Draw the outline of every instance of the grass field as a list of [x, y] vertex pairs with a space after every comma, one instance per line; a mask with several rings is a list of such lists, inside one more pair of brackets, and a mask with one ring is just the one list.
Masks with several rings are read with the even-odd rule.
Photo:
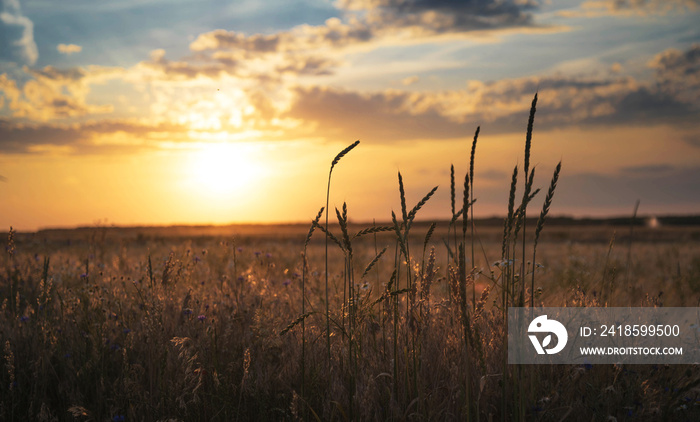
[[[433, 225], [416, 219], [430, 192], [414, 207], [406, 203], [401, 176], [397, 193], [403, 207], [389, 223], [353, 224], [344, 206], [330, 213], [328, 226], [321, 211], [309, 225], [146, 228], [92, 228], [8, 234], [0, 275], [0, 329], [3, 369], [0, 373], [0, 420], [188, 421], [231, 420], [581, 420], [592, 421], [700, 420], [700, 372], [697, 365], [597, 365], [517, 366], [505, 364], [506, 310], [512, 306], [700, 306], [700, 226], [661, 226], [654, 228], [622, 222], [581, 225], [545, 223], [559, 171], [524, 215], [535, 189], [528, 180], [529, 129], [523, 170], [513, 181], [506, 217], [495, 225], [471, 218], [470, 176], [463, 186], [452, 177], [453, 219]], [[350, 147], [332, 161], [338, 166]]]

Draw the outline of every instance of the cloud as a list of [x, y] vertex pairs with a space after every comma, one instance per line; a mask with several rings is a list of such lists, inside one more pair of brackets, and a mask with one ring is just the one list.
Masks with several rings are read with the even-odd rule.
[[628, 173], [606, 175], [587, 173], [563, 175], [557, 188], [557, 201], [572, 209], [578, 209], [580, 213], [585, 213], [594, 204], [597, 209], [627, 209], [631, 212], [633, 205], [638, 198], [641, 203], [640, 213], [654, 212], [683, 207], [690, 209], [697, 207], [696, 198], [700, 198], [700, 184], [696, 183], [700, 176], [700, 167], [670, 168], [662, 172]]
[[233, 50], [240, 50], [257, 53], [267, 53], [276, 52], [280, 48], [281, 40], [287, 37], [288, 33], [275, 34], [271, 35], [259, 35], [246, 36], [243, 34], [232, 31], [228, 31], [221, 29], [201, 34], [190, 44], [191, 51], [198, 51], [222, 49]]
[[343, 139], [349, 137], [359, 137], [363, 139], [370, 139], [374, 142], [390, 142], [419, 139], [439, 139], [462, 137], [471, 128], [464, 123], [453, 120], [441, 113], [439, 109], [431, 104], [422, 108], [418, 105], [422, 96], [398, 91], [388, 91], [370, 94], [366, 94], [331, 88], [314, 87], [312, 88], [296, 88], [292, 106], [281, 116], [304, 122], [303, 127], [296, 130], [306, 131], [308, 135], [324, 137], [328, 139]]
[[413, 85], [419, 81], [419, 77], [415, 75], [412, 75], [414, 76], [407, 77], [401, 80], [401, 83], [405, 86]]
[[38, 58], [38, 51], [33, 34], [33, 22], [28, 18], [22, 14], [19, 2], [19, 0], [0, 0], [0, 60], [32, 65], [35, 64]]
[[674, 49], [667, 50], [657, 55], [648, 65], [655, 70], [655, 78], [658, 85], [658, 89], [666, 94], [680, 99], [685, 102], [697, 102], [700, 97], [700, 44], [695, 44], [685, 51], [681, 51]]
[[692, 146], [700, 148], [700, 135], [698, 134], [695, 134], [691, 135], [686, 135], [683, 139], [683, 141]]
[[[539, 90], [537, 130], [551, 130], [580, 126], [650, 125], [673, 124], [689, 133], [700, 128], [697, 119], [700, 103], [700, 82], [698, 78], [698, 45], [683, 51], [665, 50], [648, 63], [653, 71], [652, 77], [644, 80], [618, 74], [587, 76], [556, 75], [507, 79], [488, 82], [469, 81], [462, 89], [439, 91], [389, 90], [370, 92], [311, 85], [300, 86], [290, 75], [322, 75], [332, 71], [336, 59], [294, 52], [262, 59], [247, 58], [240, 51], [217, 51], [210, 55], [195, 55], [183, 61], [169, 61], [162, 50], [153, 51], [149, 60], [128, 69], [94, 67], [61, 69], [49, 66], [39, 69], [23, 68], [29, 79], [22, 86], [5, 75], [0, 75], [0, 105], [29, 126], [23, 133], [34, 133], [30, 122], [47, 122], [36, 127], [55, 130], [59, 140], [74, 129], [58, 124], [112, 112], [110, 104], [88, 104], [86, 98], [93, 84], [118, 77], [143, 89], [154, 117], [187, 129], [188, 135], [177, 134], [182, 141], [207, 139], [215, 134], [232, 138], [248, 136], [269, 139], [290, 139], [309, 138], [333, 140], [359, 137], [375, 143], [464, 138], [481, 124], [493, 134], [522, 133], [533, 94]], [[167, 132], [160, 135], [167, 137], [175, 134]]]
[[[0, 119], [0, 152], [7, 153], [30, 153], [42, 149], [38, 147], [67, 147], [65, 148], [43, 148], [50, 149], [69, 150], [75, 152], [88, 152], [118, 145], [132, 151], [138, 148], [156, 148], [163, 136], [151, 136], [155, 134], [170, 134], [169, 139], [175, 140], [180, 138], [185, 129], [179, 125], [167, 123], [147, 123], [135, 120], [112, 120], [92, 121], [79, 124], [42, 123], [22, 124]], [[105, 142], [103, 138], [121, 134], [128, 134], [129, 143], [124, 144]]]
[[579, 10], [561, 12], [560, 15], [572, 17], [580, 16], [585, 17], [597, 17], [607, 15], [630, 16], [664, 15], [670, 13], [681, 13], [683, 12], [697, 10], [700, 5], [700, 0], [588, 0], [582, 3]]
[[338, 61], [322, 57], [314, 56], [303, 56], [299, 57], [289, 56], [284, 58], [286, 63], [276, 68], [276, 72], [280, 74], [305, 75], [312, 75], [319, 76], [333, 74], [332, 69], [338, 66]]
[[220, 57], [220, 59], [213, 62], [206, 60], [199, 63], [195, 60], [185, 61], [171, 61], [165, 58], [166, 51], [162, 49], [152, 50], [150, 56], [150, 60], [139, 63], [136, 68], [143, 78], [153, 80], [183, 80], [194, 79], [200, 77], [215, 79], [224, 74], [235, 74], [239, 68], [239, 62], [231, 59], [230, 56], [227, 58]]
[[82, 51], [82, 47], [78, 45], [72, 44], [64, 44], [62, 43], [57, 45], [57, 51], [61, 53], [69, 55], [74, 53], [78, 53]]
[[[488, 31], [518, 28], [522, 30], [537, 28], [529, 11], [537, 7], [536, 2], [519, 0], [501, 0], [459, 1], [447, 0], [431, 1], [385, 0], [377, 1], [371, 0], [363, 1], [349, 0], [336, 3], [341, 17], [328, 18], [322, 25], [299, 25], [289, 30], [268, 34], [248, 34], [220, 29], [200, 34], [189, 46], [192, 51], [215, 60], [229, 59], [229, 63], [257, 60], [279, 60], [286, 63], [299, 63], [312, 64], [316, 66], [283, 66], [277, 68], [287, 73], [296, 71], [300, 74], [329, 75], [341, 62], [327, 59], [332, 55], [346, 54], [359, 49], [371, 49], [385, 42], [416, 43], [425, 43], [447, 34], [454, 36], [479, 36]], [[222, 53], [235, 54], [231, 58]]]
[[448, 0], [431, 1], [421, 0], [345, 0], [337, 3], [345, 18], [332, 17], [322, 25], [300, 25], [290, 30], [276, 33], [247, 35], [237, 32], [220, 29], [201, 34], [190, 45], [191, 51], [222, 50], [240, 50], [257, 55], [291, 51], [307, 51], [311, 49], [328, 48], [339, 49], [388, 37], [411, 39], [432, 35], [478, 31], [518, 27], [529, 27], [534, 25], [532, 16], [528, 11], [537, 8], [536, 2], [505, 0], [466, 1]]
[[0, 95], [4, 96], [8, 101], [5, 105], [12, 113], [14, 117], [30, 120], [44, 121], [95, 114], [109, 113], [113, 109], [111, 105], [95, 105], [86, 103], [86, 97], [89, 92], [90, 85], [105, 78], [109, 78], [113, 70], [97, 67], [85, 69], [79, 68], [60, 69], [50, 66], [40, 69], [34, 69], [24, 68], [25, 75], [29, 78], [20, 89], [17, 82], [9, 78], [6, 74], [0, 75]]
[[376, 29], [398, 28], [414, 28], [424, 33], [441, 34], [533, 25], [532, 16], [526, 11], [536, 9], [538, 5], [535, 1], [491, 0], [482, 1], [476, 0], [467, 1], [459, 0], [341, 0], [338, 5], [349, 10], [357, 10], [365, 12], [367, 21]]
[[276, 53], [294, 52], [298, 53], [325, 48], [333, 48], [337, 49], [370, 41], [375, 36], [365, 22], [352, 18], [346, 24], [337, 18], [329, 18], [324, 25], [313, 26], [304, 24], [290, 30], [267, 35], [262, 34], [246, 35], [235, 31], [217, 30], [201, 34], [190, 44], [190, 49], [196, 52], [217, 50], [234, 51], [239, 51], [248, 59], [261, 57]]
[[683, 52], [671, 50], [660, 53], [652, 63], [656, 72], [654, 78], [645, 80], [616, 75], [605, 77], [572, 77], [557, 75], [508, 79], [490, 82], [470, 82], [465, 89], [439, 92], [414, 92], [391, 90], [369, 93], [362, 93], [332, 88], [295, 88], [291, 106], [282, 116], [304, 122], [307, 132], [333, 139], [351, 135], [382, 142], [391, 142], [416, 139], [439, 139], [463, 137], [478, 125], [488, 125], [490, 133], [517, 133], [523, 130], [532, 97], [539, 90], [537, 130], [552, 130], [575, 126], [612, 126], [628, 124], [643, 125], [674, 124], [680, 127], [700, 129], [697, 116], [700, 111], [700, 90], [697, 45]]
[[646, 165], [642, 165], [626, 167], [622, 167], [621, 171], [628, 174], [645, 175], [652, 175], [656, 174], [663, 173], [674, 170], [673, 166], [666, 164], [648, 164]]

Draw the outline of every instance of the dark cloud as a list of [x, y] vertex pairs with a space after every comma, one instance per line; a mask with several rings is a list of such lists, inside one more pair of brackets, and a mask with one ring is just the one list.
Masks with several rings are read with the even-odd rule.
[[[539, 90], [537, 127], [547, 129], [577, 125], [616, 125], [627, 124], [644, 125], [671, 124], [683, 127], [700, 129], [697, 117], [700, 112], [700, 45], [694, 45], [684, 51], [670, 49], [659, 54], [649, 65], [655, 70], [654, 77], [649, 80], [639, 80], [629, 77], [614, 76], [603, 78], [553, 76], [503, 80], [474, 85], [465, 93], [465, 97], [477, 97], [473, 109], [478, 121], [490, 122], [498, 126], [497, 130], [510, 131], [521, 127], [522, 113], [526, 111], [533, 93]], [[498, 113], [498, 110], [518, 110], [514, 113]]]
[[622, 172], [630, 174], [642, 175], [657, 174], [666, 172], [674, 170], [673, 166], [665, 164], [649, 164], [647, 165], [632, 166], [621, 168]]
[[667, 50], [657, 55], [649, 65], [655, 70], [655, 78], [657, 83], [658, 89], [668, 95], [676, 97], [686, 102], [696, 102], [700, 97], [700, 44], [695, 44], [685, 51], [681, 51], [674, 49]]
[[[34, 147], [41, 145], [62, 146], [73, 146], [79, 153], [88, 150], [96, 150], [102, 147], [109, 148], [109, 144], [97, 146], [90, 141], [96, 136], [114, 134], [121, 132], [126, 133], [134, 139], [142, 139], [147, 140], [149, 135], [155, 133], [169, 133], [174, 134], [184, 131], [182, 126], [164, 123], [158, 124], [149, 124], [133, 121], [108, 120], [88, 122], [80, 124], [20, 124], [0, 119], [0, 152], [7, 153], [31, 153]], [[136, 147], [126, 147], [132, 149]]]
[[528, 26], [532, 24], [532, 15], [527, 12], [536, 8], [538, 3], [507, 0], [469, 0], [465, 1], [455, 0], [347, 0], [339, 4], [352, 10], [366, 10], [368, 20], [374, 28], [378, 29], [416, 27], [421, 27], [423, 31], [439, 34], [453, 32], [458, 32], [519, 26]]
[[258, 34], [249, 36], [233, 31], [218, 29], [201, 35], [190, 45], [192, 50], [197, 51], [221, 49], [230, 50], [240, 50], [263, 53], [270, 53], [278, 51], [280, 44], [280, 40], [286, 36], [286, 33], [267, 35]]
[[642, 209], [653, 208], [667, 210], [682, 206], [697, 205], [697, 198], [700, 198], [700, 186], [697, 182], [700, 178], [700, 167], [689, 167], [685, 168], [669, 169], [663, 172], [651, 172], [643, 175], [622, 173], [609, 175], [585, 173], [568, 175], [564, 173], [557, 188], [556, 200], [570, 208], [578, 208], [585, 210], [593, 204], [601, 209], [617, 207], [627, 207], [631, 209], [637, 198], [641, 201]]
[[700, 6], [700, 0], [605, 0], [602, 4], [609, 10], [614, 13], [625, 13], [634, 12], [642, 14], [659, 13], [666, 13], [672, 11], [682, 11], [690, 9], [694, 9]]
[[72, 82], [79, 81], [85, 77], [87, 73], [84, 69], [76, 67], [64, 69], [60, 69], [52, 66], [47, 66], [42, 69], [25, 69], [26, 72], [38, 79], [52, 80], [59, 82]]
[[303, 120], [310, 135], [325, 137], [329, 139], [343, 139], [349, 137], [357, 137], [375, 142], [389, 142], [422, 139], [440, 139], [461, 137], [470, 130], [471, 126], [451, 120], [433, 108], [427, 108], [419, 112], [412, 112], [410, 108], [412, 101], [410, 93], [390, 92], [370, 94], [363, 94], [335, 89], [314, 87], [316, 88], [298, 88], [295, 92], [296, 99], [290, 108], [282, 117]]
[[165, 58], [165, 50], [154, 50], [151, 54], [151, 59], [140, 63], [141, 66], [156, 72], [159, 76], [169, 80], [184, 80], [193, 79], [202, 76], [214, 79], [218, 78], [222, 74], [235, 74], [239, 67], [239, 62], [234, 60], [230, 57], [220, 57], [213, 62], [196, 63], [189, 61], [171, 61]]
[[33, 29], [33, 23], [30, 19], [23, 15], [18, 0], [0, 0], [0, 60], [32, 65], [36, 63], [38, 56], [37, 46], [34, 40]]
[[694, 134], [692, 135], [686, 135], [683, 139], [686, 143], [692, 146], [700, 148], [700, 134]]
[[241, 52], [244, 57], [249, 58], [263, 57], [273, 53], [285, 53], [290, 52], [298, 54], [317, 49], [330, 47], [339, 48], [370, 41], [375, 35], [370, 27], [365, 23], [354, 19], [347, 23], [343, 23], [337, 18], [331, 18], [326, 21], [325, 25], [314, 26], [302, 25], [291, 30], [268, 35], [257, 34], [247, 35], [235, 31], [217, 30], [201, 34], [190, 45], [190, 49], [195, 52], [220, 50]]
[[75, 127], [64, 125], [17, 125], [4, 120], [0, 120], [0, 151], [7, 153], [25, 153], [30, 151], [32, 146], [49, 144], [56, 146], [67, 145], [79, 142], [86, 138], [87, 133], [79, 130]]
[[488, 169], [477, 174], [474, 175], [485, 180], [494, 181], [500, 181], [507, 180], [511, 176], [507, 172], [494, 169]]

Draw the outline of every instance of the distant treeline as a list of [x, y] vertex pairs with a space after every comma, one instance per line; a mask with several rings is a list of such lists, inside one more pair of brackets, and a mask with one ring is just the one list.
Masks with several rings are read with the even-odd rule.
[[[680, 216], [676, 215], [668, 216], [638, 216], [634, 217], [628, 216], [596, 218], [590, 217], [584, 218], [580, 218], [565, 216], [559, 216], [547, 217], [546, 222], [546, 226], [594, 226], [609, 225], [614, 226], [625, 225], [646, 226], [653, 220], [655, 226], [700, 226], [700, 215], [692, 215]], [[475, 224], [478, 226], [503, 226], [504, 217], [495, 216], [484, 218], [475, 218]], [[539, 215], [527, 218], [527, 225], [536, 225]], [[431, 222], [423, 221], [423, 225]]]

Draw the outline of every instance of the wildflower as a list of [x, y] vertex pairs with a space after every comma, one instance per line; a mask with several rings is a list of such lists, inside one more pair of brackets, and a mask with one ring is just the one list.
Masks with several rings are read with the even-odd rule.
[[495, 261], [493, 265], [497, 267], [501, 267], [501, 266], [505, 267], [513, 265], [517, 260], [502, 260], [500, 261]]
[[201, 262], [201, 258], [197, 255], [196, 254], [193, 258], [193, 260], [195, 264]]
[[197, 317], [200, 322], [204, 322], [206, 319], [206, 315], [204, 315], [202, 314]]
[[29, 319], [29, 317], [27, 316], [22, 316], [20, 319], [21, 322], [27, 322]]
[[270, 253], [266, 253], [266, 258], [268, 258], [268, 259], [272, 257], [272, 254]]
[[289, 279], [285, 279], [285, 282], [284, 280], [283, 284], [285, 287], [290, 285], [291, 284], [291, 280]]
[[254, 253], [256, 257], [259, 257], [261, 254], [261, 252], [259, 251], [255, 251]]
[[112, 422], [124, 422], [126, 420], [124, 415], [116, 415], [112, 417]]
[[192, 310], [188, 308], [188, 309], [183, 310], [183, 314], [186, 315], [190, 315], [192, 314]]
[[130, 329], [126, 328], [124, 330], [123, 328], [123, 332], [124, 334], [128, 334], [132, 331]]

